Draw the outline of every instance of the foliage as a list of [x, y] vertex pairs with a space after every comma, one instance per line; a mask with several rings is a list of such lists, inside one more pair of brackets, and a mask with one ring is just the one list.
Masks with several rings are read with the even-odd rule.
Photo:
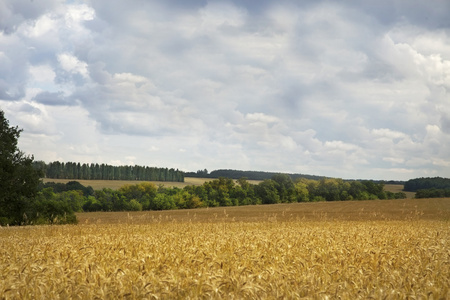
[[450, 188], [443, 189], [431, 188], [429, 189], [421, 189], [416, 192], [415, 197], [416, 198], [439, 198], [450, 197]]
[[278, 193], [277, 187], [277, 183], [273, 180], [269, 179], [271, 180], [265, 180], [256, 186], [255, 191], [256, 196], [260, 199], [261, 199], [262, 204], [272, 204], [279, 203], [280, 201], [280, 196]]
[[426, 189], [449, 189], [450, 187], [450, 179], [448, 178], [437, 177], [431, 178], [429, 177], [425, 178], [421, 177], [423, 178], [419, 178], [408, 180], [404, 185], [404, 191], [408, 191], [415, 192], [419, 190]]
[[42, 185], [39, 178], [43, 176], [43, 169], [41, 165], [36, 166], [33, 162], [33, 156], [27, 156], [18, 149], [17, 145], [19, 136], [22, 131], [16, 127], [10, 127], [8, 121], [4, 116], [4, 112], [0, 110], [0, 225], [56, 224], [76, 223], [76, 217], [73, 211], [82, 211], [81, 203], [84, 199], [82, 192], [72, 190], [81, 186], [74, 186], [75, 183], [64, 184], [65, 190], [57, 194], [53, 192], [53, 188]]
[[85, 196], [89, 196], [94, 194], [94, 189], [90, 186], [86, 187], [81, 184], [77, 181], [70, 181], [65, 184], [63, 183], [48, 182], [46, 183], [40, 183], [40, 189], [51, 187], [55, 193], [59, 193], [67, 191], [82, 191], [83, 195]]
[[4, 117], [4, 112], [0, 110], [0, 225], [18, 225], [28, 223], [32, 209], [32, 200], [36, 195], [38, 191], [40, 172], [34, 169], [32, 164], [33, 157], [27, 156], [19, 150], [17, 145], [19, 136], [22, 130], [17, 127], [9, 127], [9, 121]]
[[[247, 171], [227, 169], [223, 169], [215, 170], [209, 173], [206, 169], [204, 170], [199, 170], [196, 172], [190, 172], [185, 174], [186, 177], [191, 177], [214, 178], [218, 178], [222, 177], [236, 179], [242, 178], [246, 178], [249, 180], [262, 180], [271, 179], [276, 175], [280, 175], [281, 173], [270, 172], [256, 171]], [[305, 178], [309, 179], [318, 180], [325, 177], [320, 176], [301, 174], [282, 174], [287, 175], [293, 180], [301, 178]]]
[[44, 161], [39, 161], [34, 163], [35, 168], [38, 169], [43, 170], [46, 178], [61, 179], [107, 180], [131, 180], [154, 181], [165, 181], [184, 182], [184, 172], [174, 169], [138, 166], [139, 165], [129, 166], [115, 166], [104, 164], [93, 163], [89, 164], [84, 163], [66, 162], [66, 163], [57, 161], [46, 164]]
[[[358, 182], [347, 182], [340, 179], [325, 178], [317, 181], [303, 178], [293, 181], [289, 175], [283, 174], [276, 174], [271, 179], [267, 179], [256, 185], [249, 183], [246, 178], [241, 178], [235, 181], [228, 178], [221, 178], [208, 181], [200, 186], [189, 185], [181, 189], [176, 187], [168, 188], [147, 182], [142, 182], [138, 184], [128, 184], [116, 190], [108, 189], [96, 190], [92, 196], [83, 194], [85, 187], [78, 183], [70, 182], [66, 185], [79, 187], [78, 194], [74, 191], [66, 191], [69, 189], [61, 186], [62, 193], [57, 198], [61, 201], [66, 201], [71, 209], [76, 212], [85, 211], [126, 211], [184, 209], [203, 207], [232, 206], [299, 202], [334, 201], [380, 199], [395, 199], [406, 198], [405, 193], [395, 193], [384, 191], [382, 183], [376, 183], [368, 181]], [[45, 193], [45, 187], [42, 192]]]

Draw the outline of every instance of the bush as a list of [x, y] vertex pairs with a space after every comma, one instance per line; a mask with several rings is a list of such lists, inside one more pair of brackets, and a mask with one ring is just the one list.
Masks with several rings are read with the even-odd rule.
[[74, 213], [70, 208], [68, 204], [64, 202], [55, 200], [41, 200], [35, 204], [32, 221], [29, 223], [42, 224], [68, 224], [77, 223], [76, 217]]
[[136, 199], [132, 199], [129, 203], [127, 208], [129, 208], [126, 210], [133, 211], [142, 211], [142, 206]]

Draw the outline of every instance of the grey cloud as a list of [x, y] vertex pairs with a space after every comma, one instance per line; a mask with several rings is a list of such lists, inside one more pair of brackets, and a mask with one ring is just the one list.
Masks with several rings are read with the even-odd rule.
[[89, 73], [91, 78], [97, 83], [103, 85], [108, 83], [111, 79], [111, 75], [106, 71], [104, 69], [106, 65], [104, 62], [97, 62], [89, 65]]
[[60, 85], [68, 85], [72, 84], [80, 87], [85, 85], [88, 81], [88, 80], [78, 73], [71, 73], [61, 69], [57, 68], [55, 73], [56, 73], [55, 83], [59, 84]]
[[393, 66], [377, 58], [373, 58], [366, 66], [362, 72], [362, 74], [352, 74], [349, 80], [356, 81], [360, 80], [362, 75], [367, 79], [372, 80], [376, 80], [387, 83], [395, 81], [400, 81], [406, 77]]
[[20, 105], [18, 109], [19, 111], [24, 112], [28, 114], [35, 115], [40, 115], [42, 113], [40, 109], [27, 103]]
[[168, 0], [163, 4], [169, 7], [175, 7], [178, 9], [184, 9], [193, 10], [199, 8], [197, 7], [202, 7], [208, 3], [208, 1], [206, 0]]
[[407, 22], [430, 29], [437, 28], [448, 28], [450, 25], [450, 21], [447, 14], [450, 12], [450, 2], [446, 1], [436, 1], [432, 3], [419, 0], [406, 1], [402, 0], [397, 0], [393, 1], [387, 0], [376, 1], [368, 0], [363, 1], [358, 1], [357, 3], [347, 4], [346, 5], [363, 11], [377, 18], [382, 24], [390, 25], [401, 22]]
[[41, 15], [46, 12], [52, 9], [57, 5], [59, 1], [55, 0], [41, 0], [37, 1], [29, 0], [5, 0], [0, 3], [0, 31], [1, 31], [7, 34], [11, 34], [15, 32], [20, 25], [21, 24], [26, 21], [31, 21], [37, 19]]
[[441, 130], [447, 134], [450, 134], [450, 116], [446, 114], [442, 114], [440, 120]]
[[72, 102], [66, 97], [65, 97], [63, 92], [59, 91], [60, 92], [51, 92], [45, 91], [36, 95], [32, 100], [45, 105], [56, 106], [69, 105], [74, 105], [77, 103]]
[[18, 100], [25, 96], [25, 87], [28, 74], [27, 73], [28, 69], [27, 62], [28, 60], [27, 49], [22, 47], [27, 46], [19, 42], [9, 41], [9, 40], [4, 44], [0, 43], [0, 99], [7, 100]]
[[5, 81], [0, 79], [0, 99], [3, 100], [17, 100], [21, 98], [25, 95], [24, 87], [20, 85], [15, 89], [14, 88], [12, 89], [9, 83], [5, 82]]

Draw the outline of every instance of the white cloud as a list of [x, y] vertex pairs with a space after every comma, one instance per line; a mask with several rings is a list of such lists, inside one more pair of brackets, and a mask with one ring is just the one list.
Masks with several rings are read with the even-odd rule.
[[54, 81], [56, 75], [52, 68], [48, 65], [43, 65], [41, 66], [31, 66], [29, 70], [33, 80], [36, 82], [50, 82], [50, 83]]
[[56, 30], [57, 26], [58, 26], [57, 22], [46, 15], [44, 15], [39, 19], [35, 21], [34, 26], [26, 26], [24, 29], [24, 33], [28, 36], [34, 38], [38, 38], [52, 31]]
[[209, 2], [205, 7], [200, 10], [200, 14], [202, 23], [203, 30], [207, 31], [216, 29], [221, 26], [225, 26], [236, 27], [242, 26], [245, 22], [246, 12], [242, 9], [233, 5], [233, 4], [225, 2]]
[[278, 122], [278, 118], [277, 118], [273, 116], [266, 115], [263, 113], [250, 113], [248, 114], [244, 117], [252, 123], [259, 123], [259, 122], [267, 124], [268, 123], [273, 123]]
[[395, 165], [402, 164], [406, 161], [402, 158], [400, 157], [395, 158], [397, 157], [383, 157], [382, 160], [393, 164]]
[[82, 76], [86, 78], [89, 76], [87, 68], [87, 63], [81, 61], [76, 57], [68, 53], [63, 53], [58, 55], [58, 60], [61, 66], [65, 71], [76, 74], [77, 73], [81, 74]]
[[[376, 8], [366, 3], [332, 3], [325, 1], [242, 2], [238, 1], [130, 2], [111, 0], [81, 2], [44, 0], [40, 1], [8, 0], [0, 4], [0, 104], [14, 122], [25, 129], [21, 145], [40, 159], [146, 164], [187, 170], [229, 168], [306, 173], [349, 178], [405, 179], [431, 174], [449, 177], [450, 127], [449, 83], [450, 79], [450, 39], [447, 34], [450, 23], [443, 12], [450, 7], [444, 3], [436, 4], [436, 9], [417, 4], [384, 2]], [[421, 10], [430, 15], [428, 21], [417, 17]]]
[[374, 135], [380, 137], [380, 138], [384, 138], [394, 141], [392, 140], [397, 140], [405, 138], [406, 136], [404, 133], [396, 131], [391, 130], [387, 128], [382, 128], [378, 129], [373, 129], [372, 131]]
[[71, 5], [67, 6], [67, 9], [65, 15], [65, 21], [66, 25], [70, 28], [75, 26], [76, 27], [80, 26], [80, 24], [84, 21], [89, 21], [94, 19], [95, 15], [95, 11], [90, 7], [86, 4], [82, 4], [80, 5]]
[[360, 148], [355, 145], [354, 145], [342, 142], [343, 141], [326, 141], [324, 145], [330, 151], [345, 152], [350, 151], [354, 151], [359, 149]]
[[119, 82], [130, 82], [134, 84], [137, 83], [143, 83], [147, 82], [146, 78], [142, 76], [135, 75], [130, 73], [115, 73], [113, 77]]

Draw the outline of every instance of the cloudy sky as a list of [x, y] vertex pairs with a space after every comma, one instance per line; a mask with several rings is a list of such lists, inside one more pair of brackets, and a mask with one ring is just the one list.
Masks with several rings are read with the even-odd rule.
[[19, 140], [19, 148], [39, 160], [105, 163], [114, 165], [131, 164], [176, 168], [186, 171], [229, 169], [287, 172], [350, 178], [406, 180], [410, 178], [436, 176], [450, 177], [450, 12], [450, 1], [394, 0], [353, 1], [171, 0], [163, 1], [119, 0], [66, 1], [62, 0], [2, 0], [0, 4], [0, 106], [12, 125], [25, 129]]

